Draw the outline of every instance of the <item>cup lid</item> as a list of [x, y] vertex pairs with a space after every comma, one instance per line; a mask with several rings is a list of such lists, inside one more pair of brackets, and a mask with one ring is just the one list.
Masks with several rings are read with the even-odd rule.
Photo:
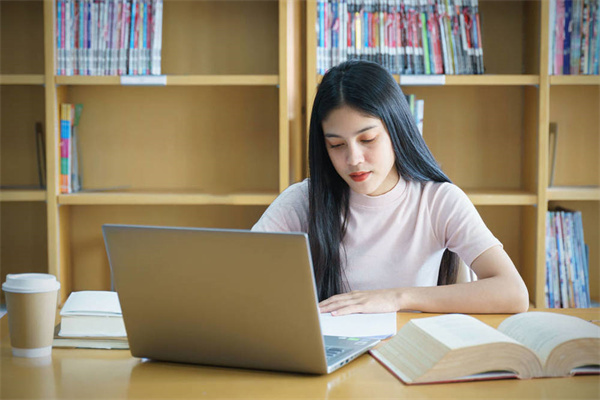
[[5, 292], [20, 293], [34, 293], [54, 291], [60, 289], [60, 283], [57, 281], [55, 276], [50, 274], [36, 273], [24, 273], [22, 274], [7, 274], [5, 283], [3, 283], [2, 288]]

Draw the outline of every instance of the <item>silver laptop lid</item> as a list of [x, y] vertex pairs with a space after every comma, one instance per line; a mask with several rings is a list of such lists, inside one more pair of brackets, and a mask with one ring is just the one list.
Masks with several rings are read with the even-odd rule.
[[160, 360], [236, 367], [317, 373], [327, 373], [323, 339], [320, 328], [316, 293], [307, 235], [302, 233], [262, 233], [234, 230], [104, 225], [103, 232], [112, 273], [121, 304], [132, 355]]

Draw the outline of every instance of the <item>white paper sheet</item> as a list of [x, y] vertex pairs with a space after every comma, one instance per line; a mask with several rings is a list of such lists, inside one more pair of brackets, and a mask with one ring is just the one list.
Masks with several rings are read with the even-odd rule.
[[383, 339], [395, 335], [397, 331], [396, 316], [396, 312], [390, 313], [366, 314], [353, 314], [342, 316], [332, 316], [328, 313], [320, 314], [321, 328], [323, 335], [334, 336], [357, 337], [365, 337]]

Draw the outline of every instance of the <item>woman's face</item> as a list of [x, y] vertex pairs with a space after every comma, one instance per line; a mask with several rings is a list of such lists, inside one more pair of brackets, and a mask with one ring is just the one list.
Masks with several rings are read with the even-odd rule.
[[373, 196], [381, 195], [389, 191], [397, 184], [399, 176], [395, 166], [395, 157], [390, 137], [382, 122], [377, 118], [367, 116], [347, 106], [343, 106], [332, 111], [322, 123], [327, 151], [335, 169], [353, 191], [362, 194]]

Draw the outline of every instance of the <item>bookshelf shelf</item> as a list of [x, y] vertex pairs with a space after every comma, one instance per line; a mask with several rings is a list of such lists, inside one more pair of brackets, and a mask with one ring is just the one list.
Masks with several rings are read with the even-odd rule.
[[[167, 86], [212, 86], [216, 85], [223, 86], [228, 85], [261, 86], [274, 86], [279, 84], [280, 80], [278, 75], [166, 75]], [[117, 86], [121, 85], [121, 76], [55, 76], [55, 83], [59, 85], [67, 85], [71, 86], [84, 85], [90, 86], [101, 85], [112, 85]]]
[[10, 189], [8, 190], [0, 190], [0, 202], [18, 202], [41, 201], [46, 201], [46, 191], [41, 189], [26, 189], [28, 190]]
[[278, 193], [244, 193], [224, 194], [186, 193], [170, 192], [152, 192], [86, 193], [64, 194], [58, 196], [58, 204], [67, 205], [268, 205], [277, 197]]
[[473, 203], [475, 206], [490, 205], [496, 205], [500, 206], [513, 205], [520, 206], [535, 205], [537, 202], [537, 195], [534, 193], [530, 193], [525, 191], [513, 190], [465, 190], [465, 192]]
[[[491, 86], [529, 86], [538, 85], [540, 81], [539, 75], [442, 75], [406, 76], [412, 81], [422, 79], [424, 83], [408, 83], [402, 82], [402, 78], [398, 75], [394, 75], [395, 79], [403, 86]], [[433, 78], [434, 79], [444, 79], [444, 85], [432, 85], [424, 82]], [[322, 75], [317, 75], [317, 83], [320, 83], [323, 77]]]
[[600, 75], [565, 75], [563, 76], [549, 76], [551, 86], [552, 85], [593, 85], [600, 86]]
[[45, 76], [42, 74], [20, 74], [22, 75], [14, 74], [0, 74], [0, 85], [43, 85], [45, 82]]
[[549, 201], [600, 201], [600, 187], [596, 186], [590, 187], [564, 186], [559, 187], [550, 187], [547, 191], [547, 196]]

